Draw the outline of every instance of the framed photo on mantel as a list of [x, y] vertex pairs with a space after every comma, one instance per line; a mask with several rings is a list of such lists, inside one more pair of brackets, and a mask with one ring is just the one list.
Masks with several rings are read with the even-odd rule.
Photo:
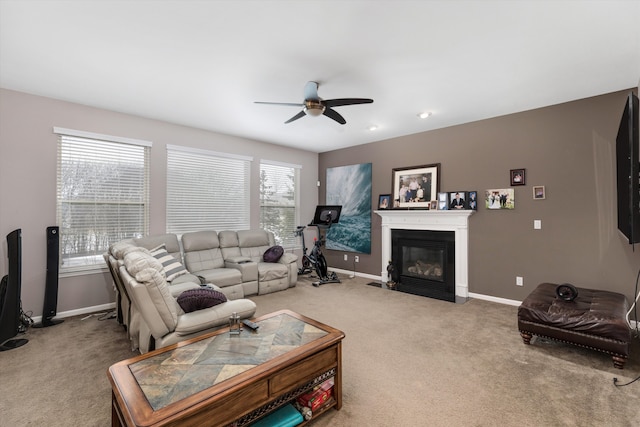
[[391, 207], [391, 195], [389, 194], [381, 194], [379, 195], [378, 208], [379, 210], [388, 209], [392, 208]]
[[440, 163], [400, 168], [396, 168], [392, 170], [392, 177], [393, 199], [398, 201], [398, 208], [416, 208], [429, 209], [431, 206], [431, 200], [436, 200], [439, 190]]

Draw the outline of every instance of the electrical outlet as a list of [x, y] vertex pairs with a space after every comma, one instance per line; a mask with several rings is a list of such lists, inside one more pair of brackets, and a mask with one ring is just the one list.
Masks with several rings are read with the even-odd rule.
[[348, 261], [348, 255], [346, 254], [344, 254], [344, 261]]
[[523, 277], [519, 276], [516, 276], [516, 285], [519, 286], [523, 286]]
[[359, 256], [355, 256], [354, 259], [356, 263], [359, 263]]

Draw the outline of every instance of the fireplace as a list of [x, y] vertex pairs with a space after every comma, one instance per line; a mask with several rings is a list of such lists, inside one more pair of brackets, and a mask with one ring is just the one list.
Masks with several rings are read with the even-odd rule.
[[449, 276], [454, 282], [455, 302], [465, 302], [469, 295], [468, 272], [468, 237], [469, 217], [475, 212], [471, 210], [411, 210], [390, 209], [374, 211], [382, 218], [381, 229], [381, 280], [385, 283], [388, 279], [387, 266], [392, 257], [392, 240], [391, 235], [393, 230], [411, 230], [450, 231], [455, 235], [453, 248], [446, 251], [453, 251], [454, 257], [450, 257], [455, 261], [454, 273]]
[[397, 290], [409, 293], [448, 301], [455, 302], [455, 231], [412, 230], [396, 229], [391, 232], [392, 250], [391, 260], [394, 268], [393, 280], [397, 282]]

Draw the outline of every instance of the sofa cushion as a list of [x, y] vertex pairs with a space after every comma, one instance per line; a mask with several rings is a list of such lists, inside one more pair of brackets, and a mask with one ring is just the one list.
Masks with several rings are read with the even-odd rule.
[[[137, 303], [146, 320], [150, 321], [144, 313], [156, 312], [160, 317], [165, 326], [168, 331], [174, 330], [177, 322], [178, 312], [180, 309], [175, 299], [171, 294], [164, 273], [161, 263], [155, 258], [148, 253], [138, 251], [128, 253], [124, 259], [124, 266], [126, 270], [134, 279], [146, 289], [145, 296], [138, 295]], [[155, 310], [148, 310], [148, 307], [143, 305], [148, 303], [153, 304]]]
[[253, 247], [266, 246], [268, 247], [272, 245], [269, 239], [269, 235], [267, 231], [260, 229], [256, 230], [242, 230], [237, 232], [238, 241], [240, 248]]
[[175, 256], [180, 256], [181, 251], [179, 242], [176, 234], [172, 233], [167, 234], [155, 235], [146, 236], [139, 238], [134, 239], [135, 244], [138, 246], [144, 247], [150, 250], [164, 244], [167, 252]]
[[238, 269], [232, 268], [215, 268], [213, 269], [197, 271], [198, 275], [202, 277], [204, 283], [211, 283], [222, 288], [228, 286], [234, 285], [242, 283], [242, 273]]
[[177, 297], [177, 302], [183, 310], [186, 313], [207, 308], [226, 302], [227, 300], [226, 296], [222, 293], [216, 290], [205, 288], [201, 288], [197, 289], [192, 289], [185, 291]]
[[161, 244], [161, 245], [155, 248], [150, 251], [151, 255], [157, 259], [162, 265], [167, 281], [172, 281], [177, 277], [181, 275], [188, 274], [188, 272], [180, 262], [175, 258], [167, 252], [165, 244]]
[[183, 314], [179, 318], [175, 331], [177, 335], [183, 336], [203, 331], [204, 329], [228, 325], [228, 319], [234, 312], [238, 314], [241, 319], [250, 318], [255, 314], [256, 308], [256, 304], [252, 301], [248, 299], [236, 299], [210, 308]]
[[184, 251], [187, 252], [198, 251], [219, 248], [220, 244], [217, 232], [211, 230], [184, 233], [181, 238]]
[[162, 273], [152, 268], [147, 268], [136, 274], [135, 279], [146, 287], [150, 302], [154, 305], [157, 312], [169, 331], [173, 331], [177, 325], [179, 307], [175, 299], [171, 294], [166, 280]]
[[131, 247], [135, 247], [133, 240], [129, 239], [119, 241], [110, 245], [109, 249], [109, 253], [115, 258], [119, 260], [123, 259], [125, 254], [124, 251]]
[[149, 268], [157, 271], [164, 276], [164, 270], [162, 264], [147, 251], [139, 251], [129, 251], [124, 257], [124, 265], [128, 273], [138, 280], [136, 276], [142, 271]]
[[273, 263], [278, 262], [284, 252], [284, 250], [282, 246], [277, 245], [269, 248], [264, 252], [263, 257], [264, 262]]

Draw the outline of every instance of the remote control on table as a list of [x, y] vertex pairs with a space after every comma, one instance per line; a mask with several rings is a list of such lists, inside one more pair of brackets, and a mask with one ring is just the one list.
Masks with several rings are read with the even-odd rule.
[[258, 324], [247, 319], [243, 319], [245, 320], [242, 320], [242, 323], [252, 330], [255, 331], [261, 326]]

